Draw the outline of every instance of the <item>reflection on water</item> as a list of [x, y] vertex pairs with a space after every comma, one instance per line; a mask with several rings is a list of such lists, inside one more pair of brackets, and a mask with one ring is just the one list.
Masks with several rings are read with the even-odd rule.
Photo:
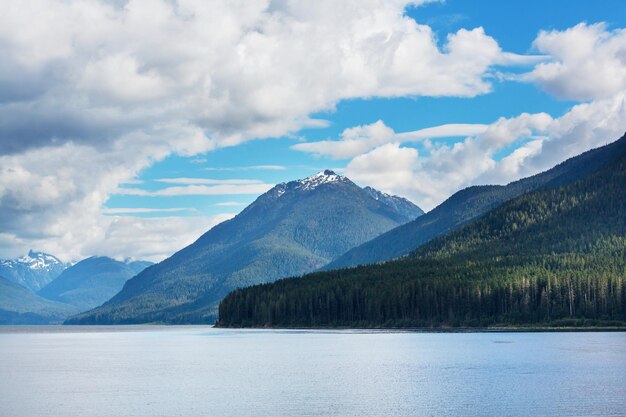
[[626, 416], [626, 333], [407, 333], [352, 331], [305, 331], [227, 330], [204, 327], [171, 327], [135, 326], [131, 327], [40, 327], [0, 329], [0, 416], [201, 416], [268, 415], [427, 416], [574, 416]]

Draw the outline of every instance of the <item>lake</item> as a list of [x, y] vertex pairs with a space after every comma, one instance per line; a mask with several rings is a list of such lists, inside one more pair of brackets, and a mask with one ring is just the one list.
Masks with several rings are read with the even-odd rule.
[[365, 416], [626, 416], [626, 333], [425, 333], [403, 332], [263, 330], [230, 330], [199, 326], [189, 327], [132, 326], [125, 327], [0, 327], [0, 417], [69, 416]]

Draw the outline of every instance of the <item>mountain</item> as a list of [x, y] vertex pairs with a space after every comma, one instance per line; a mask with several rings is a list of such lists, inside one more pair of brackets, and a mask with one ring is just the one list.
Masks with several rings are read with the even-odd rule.
[[30, 290], [3, 277], [0, 277], [0, 325], [15, 324], [54, 324], [62, 323], [65, 318], [80, 311], [76, 307], [48, 300], [38, 296]]
[[273, 281], [282, 277], [298, 275], [318, 269], [350, 248], [408, 221], [421, 212], [417, 207], [408, 211], [405, 204], [400, 212], [390, 202], [396, 199], [377, 199], [345, 177], [327, 170], [305, 179], [279, 184], [258, 198], [237, 216], [212, 228], [195, 242], [162, 262], [147, 269], [126, 283], [122, 291], [101, 307], [71, 319], [67, 323], [74, 323], [213, 322], [217, 315], [217, 306], [222, 297], [235, 288]]
[[52, 255], [40, 252], [35, 252], [31, 250], [28, 255], [12, 260], [0, 260], [0, 275], [11, 281], [21, 285], [34, 291], [37, 291], [60, 275], [70, 264], [65, 263]]
[[405, 198], [385, 193], [368, 186], [367, 186], [362, 189], [367, 192], [371, 197], [383, 203], [392, 208], [397, 212], [402, 214], [407, 218], [414, 219], [424, 214], [424, 211]]
[[66, 269], [54, 280], [39, 291], [38, 295], [47, 299], [60, 302], [74, 306], [83, 311], [99, 306], [119, 292], [127, 280], [136, 275], [152, 264], [151, 262], [141, 261], [129, 261], [122, 262], [106, 257], [90, 257]]
[[626, 326], [626, 150], [621, 146], [609, 146], [616, 153], [600, 169], [570, 184], [530, 192], [507, 202], [478, 219], [445, 236], [434, 240], [415, 251], [408, 257], [386, 263], [318, 273], [235, 291], [225, 298], [220, 305], [220, 326], [331, 326], [396, 327], [468, 326], [547, 324], [557, 326], [571, 325]]
[[406, 255], [413, 250], [435, 238], [441, 236], [482, 215], [505, 202], [528, 192], [544, 188], [552, 188], [571, 183], [593, 172], [613, 160], [626, 149], [626, 135], [619, 140], [606, 146], [592, 150], [568, 160], [545, 172], [513, 182], [505, 186], [486, 185], [469, 187], [456, 193], [434, 209], [413, 221], [400, 226], [350, 250], [337, 259], [324, 266], [323, 270], [329, 270], [386, 261]]

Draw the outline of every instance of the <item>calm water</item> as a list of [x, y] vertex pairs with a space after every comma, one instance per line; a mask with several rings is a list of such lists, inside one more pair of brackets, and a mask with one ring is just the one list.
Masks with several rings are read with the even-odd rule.
[[373, 416], [626, 416], [626, 333], [474, 333], [458, 334], [325, 331], [257, 331], [220, 330], [207, 327], [134, 327], [130, 328], [0, 328], [0, 417], [69, 416], [319, 416], [324, 415]]

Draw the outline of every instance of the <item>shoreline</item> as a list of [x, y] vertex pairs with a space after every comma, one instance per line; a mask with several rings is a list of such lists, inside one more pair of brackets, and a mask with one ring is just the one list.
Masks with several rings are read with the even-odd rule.
[[4, 333], [25, 332], [40, 330], [44, 332], [119, 332], [148, 331], [156, 329], [178, 329], [207, 327], [222, 330], [256, 330], [283, 331], [287, 330], [296, 331], [339, 331], [408, 333], [527, 333], [604, 332], [626, 332], [626, 326], [504, 326], [482, 327], [361, 327], [339, 326], [294, 327], [280, 326], [273, 327], [267, 326], [252, 326], [248, 327], [220, 326], [213, 324], [178, 324], [156, 323], [145, 323], [143, 324], [101, 324], [73, 325], [51, 324], [6, 324], [0, 325], [0, 334]]
[[418, 328], [370, 327], [280, 327], [282, 326], [272, 327], [262, 326], [256, 327], [212, 326], [218, 329], [243, 330], [298, 330], [302, 331], [309, 330], [320, 330], [329, 331], [333, 330], [342, 331], [350, 330], [355, 331], [403, 332], [426, 333], [493, 333], [516, 332], [520, 333], [563, 332], [626, 332], [626, 326], [612, 326], [596, 327], [592, 326], [568, 327], [558, 327], [536, 326], [523, 327], [519, 326], [501, 326], [485, 328]]

